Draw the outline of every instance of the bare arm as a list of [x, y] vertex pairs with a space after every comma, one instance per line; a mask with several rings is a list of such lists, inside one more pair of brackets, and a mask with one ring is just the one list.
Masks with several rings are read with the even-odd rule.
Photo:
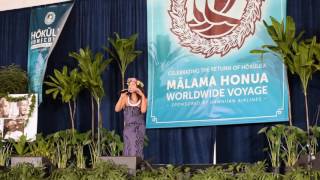
[[127, 94], [126, 93], [122, 93], [120, 97], [119, 98], [118, 102], [116, 103], [115, 110], [117, 112], [119, 112], [125, 107], [126, 103]]
[[147, 99], [141, 90], [138, 89], [137, 92], [141, 97], [141, 108], [140, 109], [141, 113], [146, 113], [147, 109]]
[[142, 98], [141, 105], [141, 113], [146, 113], [147, 109], [147, 99], [144, 95]]

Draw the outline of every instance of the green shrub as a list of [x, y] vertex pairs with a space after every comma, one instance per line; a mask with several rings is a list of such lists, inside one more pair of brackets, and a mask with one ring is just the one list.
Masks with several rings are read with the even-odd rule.
[[0, 179], [11, 180], [43, 180], [45, 176], [45, 173], [42, 168], [37, 168], [32, 165], [33, 164], [24, 163], [23, 164], [19, 164], [8, 171], [1, 172], [0, 175]]
[[101, 162], [97, 163], [96, 167], [92, 169], [87, 171], [87, 173], [80, 179], [83, 180], [123, 180], [127, 179], [127, 169], [123, 167], [115, 165], [112, 163], [100, 161]]
[[75, 168], [69, 167], [70, 168], [60, 169], [55, 169], [52, 173], [48, 179], [51, 180], [79, 180], [85, 175], [86, 171], [82, 169]]
[[16, 65], [10, 65], [8, 66], [4, 66], [0, 67], [0, 95], [2, 96], [8, 94], [8, 93], [13, 94], [20, 94], [27, 93], [28, 91], [28, 77], [26, 72], [18, 66]]

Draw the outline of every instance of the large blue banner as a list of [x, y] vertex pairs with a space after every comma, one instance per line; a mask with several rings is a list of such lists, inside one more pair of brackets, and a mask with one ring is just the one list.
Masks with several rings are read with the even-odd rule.
[[39, 98], [39, 104], [41, 103], [42, 97], [42, 86], [46, 68], [49, 57], [58, 39], [72, 8], [73, 3], [67, 3], [63, 4], [60, 4], [43, 7], [40, 7], [32, 9], [30, 19], [29, 37], [28, 54], [28, 65], [29, 87], [29, 92], [37, 93]]
[[250, 50], [257, 49], [262, 45], [273, 43], [263, 24], [263, 20], [269, 22], [270, 16], [280, 20], [284, 19], [286, 15], [286, 0], [275, 0], [269, 1], [259, 0], [148, 0], [148, 101], [147, 128], [183, 127], [270, 122], [288, 121], [288, 93], [285, 67], [276, 56], [268, 55], [262, 60], [260, 56], [249, 54]]

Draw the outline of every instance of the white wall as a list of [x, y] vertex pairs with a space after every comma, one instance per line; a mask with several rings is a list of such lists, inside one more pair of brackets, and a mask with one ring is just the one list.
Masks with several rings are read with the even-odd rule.
[[49, 4], [57, 3], [61, 2], [72, 1], [70, 0], [0, 0], [0, 11], [2, 11], [16, 9], [29, 7], [42, 5]]

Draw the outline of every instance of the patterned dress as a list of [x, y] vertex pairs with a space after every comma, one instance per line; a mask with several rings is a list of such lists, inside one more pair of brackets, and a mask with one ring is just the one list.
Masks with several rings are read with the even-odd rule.
[[144, 144], [145, 128], [145, 115], [141, 113], [140, 107], [141, 103], [141, 101], [139, 101], [135, 104], [131, 104], [128, 96], [128, 101], [127, 105], [124, 109], [124, 127], [123, 134], [124, 144], [124, 148], [123, 155], [126, 156], [135, 156], [139, 157], [143, 159], [143, 148]]

